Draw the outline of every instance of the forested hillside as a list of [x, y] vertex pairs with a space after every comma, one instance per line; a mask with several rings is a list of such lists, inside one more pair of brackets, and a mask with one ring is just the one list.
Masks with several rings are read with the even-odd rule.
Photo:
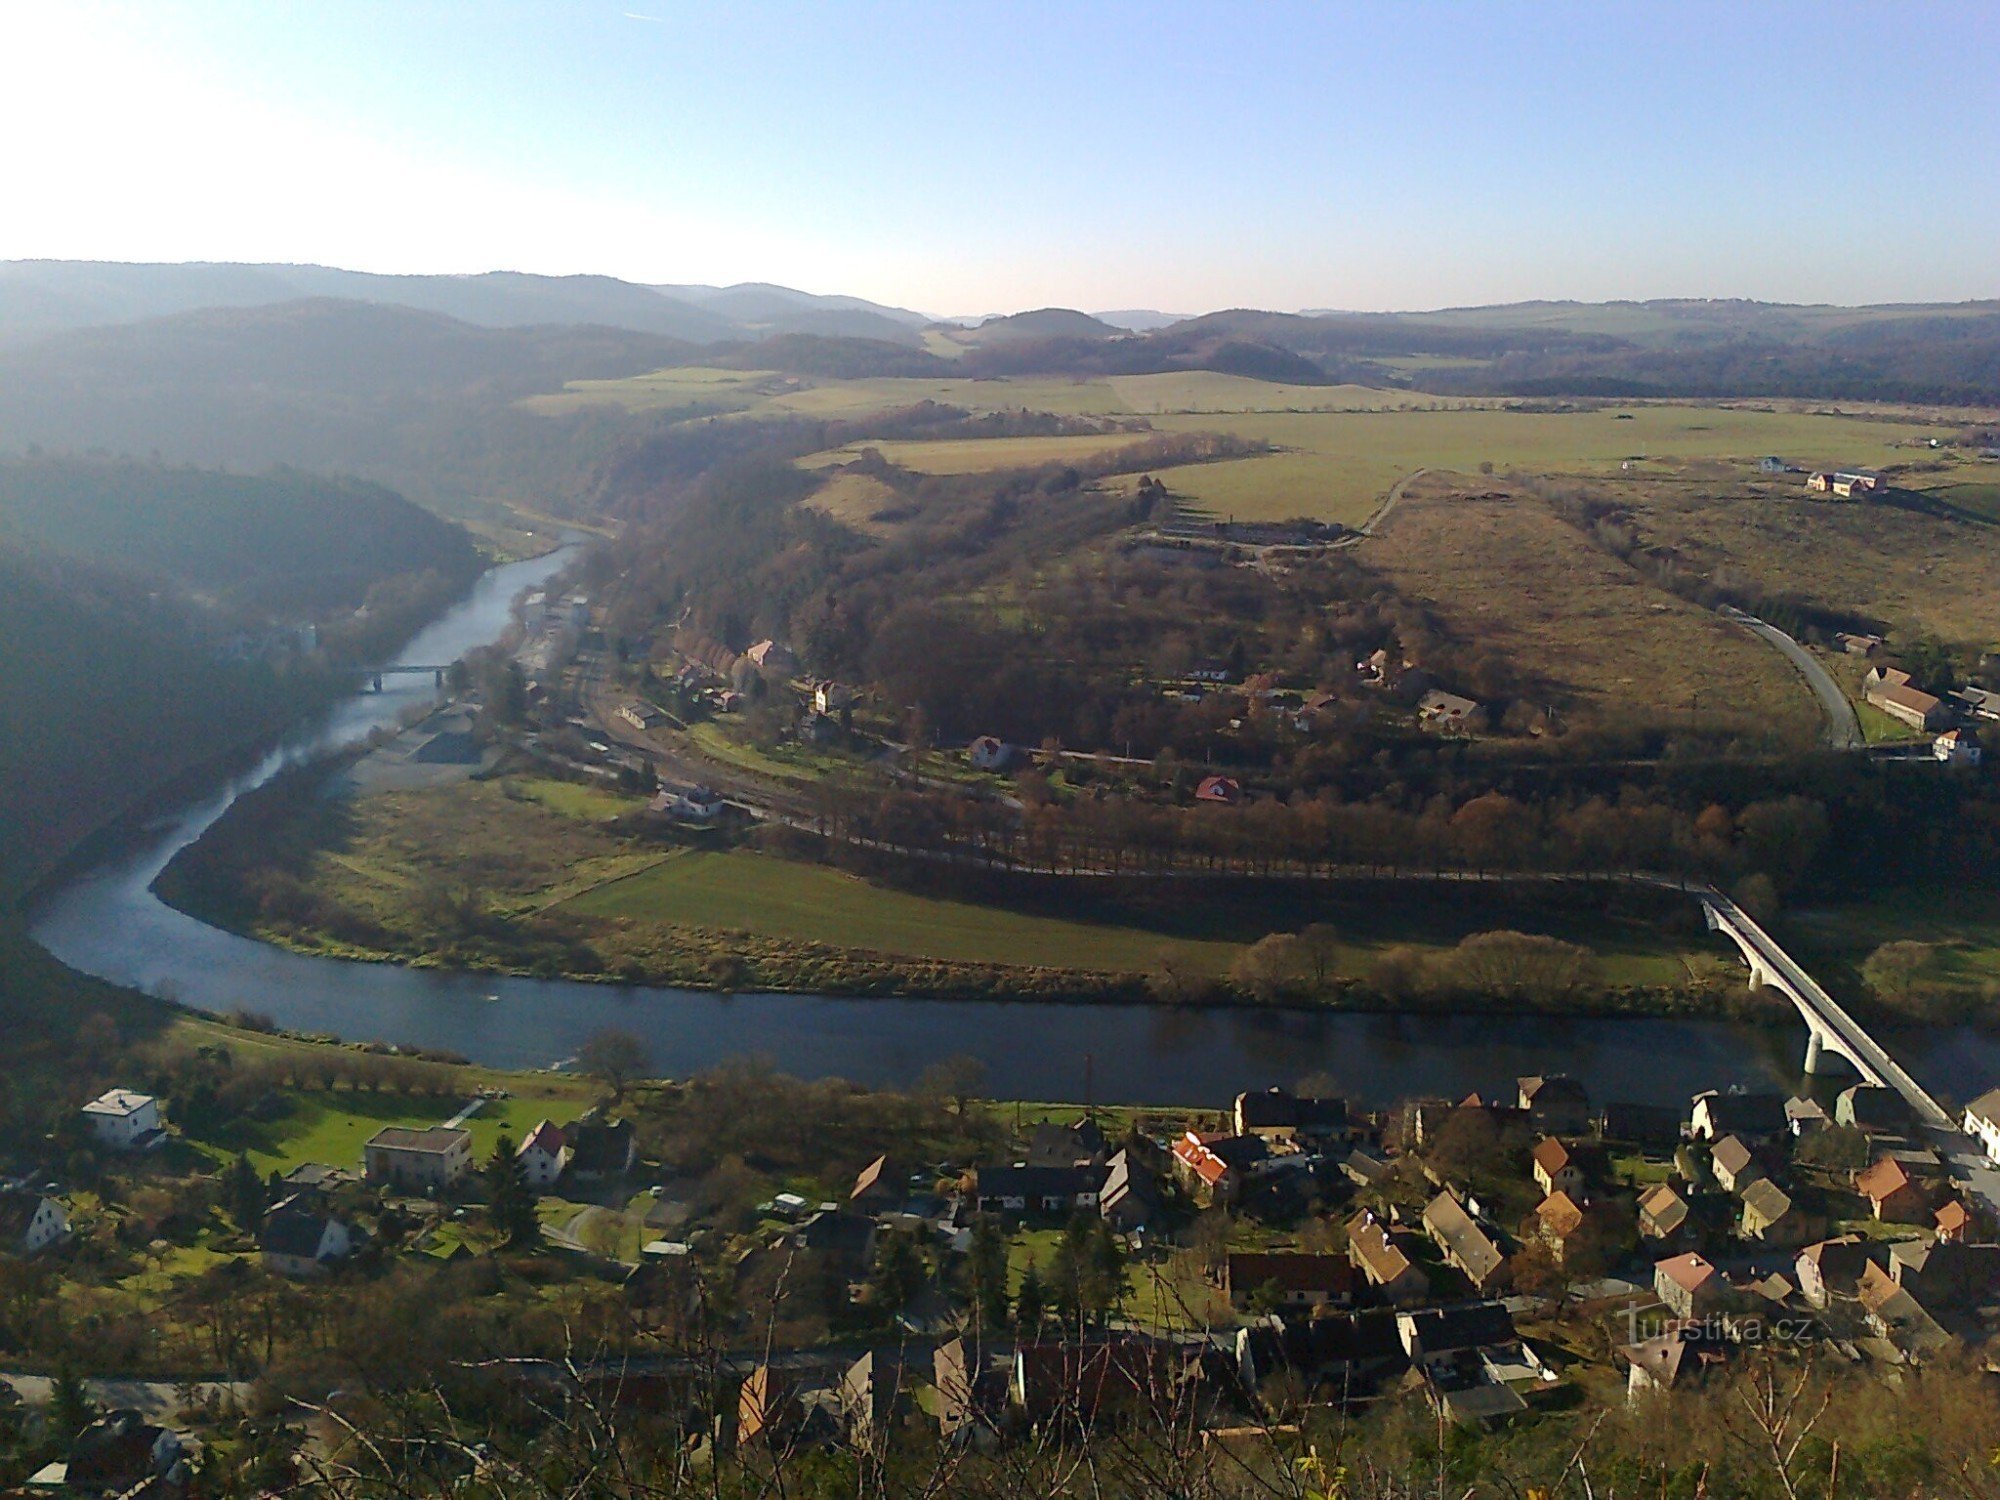
[[275, 611], [292, 620], [360, 606], [374, 587], [393, 575], [432, 573], [461, 586], [476, 574], [481, 562], [466, 533], [379, 485], [285, 471], [257, 477], [123, 460], [36, 455], [0, 461], [0, 532], [35, 550], [49, 549], [95, 563], [172, 580], [231, 606]]
[[45, 871], [75, 840], [114, 817], [154, 787], [234, 747], [271, 733], [326, 692], [326, 681], [310, 672], [217, 658], [211, 629], [194, 609], [107, 570], [70, 559], [32, 556], [17, 547], [0, 544], [0, 773], [0, 891], [15, 890]]

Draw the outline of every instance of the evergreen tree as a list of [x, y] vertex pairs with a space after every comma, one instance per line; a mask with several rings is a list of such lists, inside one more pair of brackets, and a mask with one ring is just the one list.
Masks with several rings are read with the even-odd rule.
[[969, 1288], [978, 1325], [982, 1330], [1000, 1331], [1007, 1323], [1007, 1240], [998, 1220], [989, 1215], [982, 1215], [974, 1222], [967, 1262]]
[[46, 1433], [49, 1440], [66, 1454], [79, 1433], [95, 1419], [97, 1411], [83, 1384], [65, 1362], [58, 1367], [52, 1382], [51, 1399], [46, 1420]]
[[536, 1197], [515, 1154], [512, 1138], [502, 1134], [485, 1168], [489, 1219], [494, 1229], [504, 1235], [508, 1244], [517, 1247], [532, 1243], [539, 1237], [540, 1226], [536, 1208]]
[[1038, 1332], [1045, 1314], [1047, 1300], [1043, 1281], [1037, 1268], [1031, 1260], [1023, 1274], [1021, 1285], [1015, 1299], [1014, 1318], [1017, 1331], [1025, 1337], [1032, 1337]]
[[260, 1227], [267, 1203], [266, 1186], [245, 1153], [241, 1153], [227, 1170], [223, 1186], [225, 1199], [230, 1215], [245, 1233], [255, 1234]]

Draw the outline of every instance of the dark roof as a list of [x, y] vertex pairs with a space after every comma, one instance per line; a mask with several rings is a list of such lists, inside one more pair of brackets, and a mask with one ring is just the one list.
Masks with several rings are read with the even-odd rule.
[[1402, 1315], [1411, 1321], [1418, 1346], [1426, 1356], [1516, 1342], [1518, 1335], [1511, 1315], [1502, 1303], [1494, 1300], [1421, 1309]]
[[1848, 1122], [1863, 1128], [1893, 1129], [1908, 1125], [1910, 1112], [1906, 1103], [1894, 1090], [1882, 1086], [1856, 1085], [1842, 1092], [1837, 1101], [1837, 1113], [1846, 1115]]
[[1721, 1133], [1744, 1132], [1775, 1134], [1787, 1130], [1786, 1096], [1774, 1093], [1706, 1094], [1709, 1118], [1715, 1131]]
[[1588, 1105], [1588, 1091], [1580, 1081], [1567, 1074], [1525, 1076], [1517, 1080], [1520, 1097], [1532, 1108], [1555, 1104]]
[[872, 1243], [876, 1227], [872, 1219], [839, 1211], [822, 1211], [806, 1221], [794, 1232], [793, 1241], [799, 1248], [839, 1255], [859, 1256], [865, 1254]]
[[1265, 1325], [1244, 1330], [1242, 1339], [1259, 1379], [1283, 1367], [1311, 1376], [1331, 1368], [1372, 1361], [1401, 1363], [1407, 1358], [1399, 1337], [1394, 1310], [1382, 1308], [1284, 1323], [1276, 1327]]
[[1270, 1154], [1270, 1149], [1262, 1139], [1252, 1134], [1205, 1139], [1203, 1143], [1207, 1149], [1233, 1170], [1241, 1171], [1264, 1161]]
[[1083, 1169], [1071, 1166], [983, 1166], [975, 1171], [976, 1192], [979, 1197], [1019, 1197], [1030, 1200], [1056, 1197], [1073, 1198], [1080, 1193], [1096, 1192], [1107, 1174], [1104, 1168]]
[[1236, 1102], [1238, 1116], [1244, 1128], [1338, 1129], [1344, 1127], [1349, 1116], [1346, 1099], [1294, 1095], [1281, 1088], [1274, 1087], [1263, 1091], [1243, 1093]]
[[635, 1131], [631, 1122], [623, 1119], [607, 1121], [585, 1118], [577, 1121], [566, 1131], [572, 1148], [571, 1171], [584, 1175], [621, 1172], [629, 1165], [634, 1147]]
[[1609, 1102], [1603, 1107], [1602, 1132], [1606, 1139], [1636, 1143], [1673, 1143], [1680, 1139], [1682, 1118], [1679, 1112], [1671, 1107], [1621, 1102]]
[[365, 1143], [367, 1147], [421, 1153], [442, 1154], [470, 1141], [470, 1133], [462, 1128], [437, 1126], [422, 1128], [391, 1126], [380, 1130]]
[[329, 1221], [328, 1215], [305, 1208], [281, 1206], [267, 1217], [259, 1238], [260, 1248], [267, 1253], [310, 1259], [316, 1256]]

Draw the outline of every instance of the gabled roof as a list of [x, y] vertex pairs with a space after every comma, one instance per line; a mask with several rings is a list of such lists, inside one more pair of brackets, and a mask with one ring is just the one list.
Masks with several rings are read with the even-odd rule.
[[1481, 1228], [1452, 1193], [1443, 1190], [1427, 1206], [1422, 1217], [1426, 1228], [1477, 1285], [1482, 1285], [1504, 1264], [1505, 1256]]
[[1686, 1201], [1670, 1184], [1662, 1182], [1649, 1190], [1639, 1200], [1638, 1206], [1642, 1213], [1663, 1231], [1669, 1233], [1679, 1228], [1686, 1220], [1690, 1210]]
[[1809, 1263], [1815, 1267], [1822, 1283], [1830, 1288], [1850, 1286], [1858, 1280], [1873, 1259], [1870, 1245], [1855, 1235], [1844, 1235], [1815, 1243], [1800, 1250], [1796, 1259], [1799, 1264]]
[[1582, 1209], [1567, 1192], [1558, 1191], [1544, 1200], [1532, 1213], [1544, 1231], [1558, 1238], [1565, 1238], [1574, 1233], [1583, 1225], [1585, 1216]]
[[1656, 1263], [1656, 1275], [1662, 1275], [1686, 1291], [1693, 1292], [1708, 1284], [1719, 1274], [1715, 1266], [1697, 1253], [1691, 1252]]
[[1346, 1256], [1306, 1252], [1231, 1252], [1226, 1259], [1227, 1284], [1233, 1292], [1243, 1292], [1274, 1284], [1282, 1292], [1324, 1292], [1336, 1297], [1352, 1295], [1355, 1268]]
[[558, 1157], [568, 1146], [567, 1136], [562, 1128], [549, 1120], [543, 1118], [524, 1138], [516, 1155], [524, 1155], [531, 1151], [538, 1151], [551, 1157]]
[[1517, 1080], [1520, 1098], [1528, 1105], [1556, 1103], [1588, 1104], [1588, 1092], [1580, 1081], [1566, 1074], [1523, 1076]]
[[857, 1199], [883, 1186], [882, 1179], [887, 1167], [887, 1155], [880, 1155], [869, 1163], [858, 1173], [850, 1192], [850, 1199]]
[[1554, 1177], [1572, 1164], [1573, 1156], [1569, 1149], [1560, 1141], [1552, 1137], [1544, 1137], [1536, 1143], [1531, 1153], [1534, 1161], [1547, 1175]]
[[1351, 1257], [1355, 1258], [1370, 1279], [1379, 1285], [1390, 1285], [1410, 1272], [1413, 1267], [1408, 1257], [1391, 1239], [1385, 1227], [1370, 1214], [1363, 1213], [1347, 1224]]
[[1881, 1202], [1912, 1185], [1913, 1181], [1901, 1162], [1890, 1156], [1884, 1156], [1855, 1177], [1856, 1190], [1874, 1202]]
[[1420, 1309], [1400, 1314], [1398, 1319], [1410, 1330], [1423, 1353], [1432, 1356], [1457, 1350], [1497, 1346], [1516, 1342], [1519, 1336], [1510, 1313], [1501, 1302], [1483, 1301], [1442, 1307]]
[[1761, 1178], [1744, 1190], [1741, 1196], [1746, 1216], [1753, 1213], [1762, 1218], [1766, 1224], [1772, 1224], [1791, 1211], [1794, 1201], [1770, 1178]]
[[1755, 1156], [1748, 1146], [1738, 1137], [1732, 1134], [1716, 1142], [1711, 1153], [1711, 1159], [1717, 1168], [1729, 1174], [1732, 1178], [1737, 1177], [1754, 1164]]
[[1970, 1210], [1961, 1199], [1953, 1198], [1945, 1203], [1936, 1210], [1934, 1218], [1937, 1229], [1941, 1234], [1954, 1234], [1963, 1232], [1971, 1227], [1973, 1221]]
[[1721, 1093], [1711, 1091], [1696, 1097], [1695, 1105], [1704, 1105], [1713, 1129], [1718, 1133], [1744, 1132], [1774, 1134], [1787, 1128], [1786, 1097], [1775, 1093]]
[[1626, 1347], [1620, 1350], [1631, 1366], [1650, 1378], [1652, 1382], [1662, 1388], [1671, 1388], [1677, 1380], [1688, 1346], [1677, 1329]]
[[294, 1203], [275, 1208], [267, 1218], [259, 1238], [260, 1249], [267, 1253], [307, 1259], [317, 1256], [329, 1222], [329, 1215]]

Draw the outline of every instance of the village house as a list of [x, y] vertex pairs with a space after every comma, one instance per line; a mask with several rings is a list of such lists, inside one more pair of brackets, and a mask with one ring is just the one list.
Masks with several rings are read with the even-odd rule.
[[1655, 1268], [1655, 1292], [1678, 1317], [1690, 1319], [1705, 1318], [1720, 1310], [1727, 1301], [1727, 1286], [1717, 1268], [1700, 1254], [1691, 1252], [1657, 1262]]
[[333, 1266], [348, 1258], [355, 1248], [355, 1231], [321, 1206], [315, 1194], [299, 1194], [281, 1201], [268, 1212], [258, 1238], [261, 1261], [267, 1271], [298, 1278], [324, 1276]]
[[1908, 1106], [1895, 1090], [1876, 1085], [1856, 1084], [1843, 1090], [1836, 1096], [1834, 1117], [1837, 1124], [1862, 1130], [1874, 1135], [1902, 1135], [1911, 1124]]
[[1788, 1128], [1791, 1135], [1798, 1139], [1828, 1128], [1832, 1122], [1823, 1106], [1809, 1097], [1794, 1096], [1786, 1101], [1785, 1108]]
[[1013, 1215], [1068, 1215], [1080, 1209], [1096, 1209], [1107, 1173], [1105, 1168], [1089, 1168], [1015, 1165], [979, 1167], [974, 1174], [974, 1196], [980, 1212]]
[[1825, 1233], [1824, 1216], [1813, 1213], [1766, 1176], [1753, 1182], [1741, 1193], [1740, 1232], [1743, 1238], [1766, 1244], [1789, 1247], [1806, 1243]]
[[820, 680], [813, 683], [811, 696], [813, 708], [821, 714], [836, 715], [851, 708], [858, 697], [852, 687], [830, 680]]
[[1898, 1283], [1883, 1266], [1870, 1262], [1857, 1282], [1857, 1298], [1871, 1329], [1914, 1363], [1949, 1348], [1955, 1341], [1935, 1320], [1916, 1294]]
[[1224, 1258], [1219, 1285], [1237, 1311], [1246, 1310], [1255, 1294], [1270, 1293], [1277, 1307], [1292, 1309], [1351, 1306], [1354, 1297], [1356, 1272], [1351, 1260], [1339, 1255], [1289, 1251], [1269, 1252], [1231, 1252]]
[[1599, 1124], [1601, 1137], [1607, 1141], [1647, 1147], [1671, 1147], [1679, 1143], [1682, 1137], [1683, 1122], [1679, 1112], [1668, 1106], [1608, 1101]]
[[151, 1096], [115, 1087], [83, 1106], [81, 1113], [97, 1143], [114, 1151], [126, 1152], [147, 1150], [164, 1139], [157, 1100]]
[[1178, 1181], [1193, 1199], [1204, 1206], [1233, 1203], [1242, 1191], [1245, 1180], [1267, 1159], [1268, 1149], [1259, 1137], [1206, 1135], [1189, 1130], [1173, 1143], [1174, 1170]]
[[1884, 644], [1884, 639], [1880, 634], [1853, 632], [1840, 632], [1835, 635], [1834, 643], [1844, 654], [1866, 657], [1870, 656]]
[[677, 783], [662, 783], [646, 808], [649, 814], [675, 821], [702, 824], [712, 823], [723, 811], [725, 803], [720, 793], [700, 784]]
[[903, 1406], [903, 1368], [900, 1359], [890, 1352], [870, 1350], [859, 1357], [848, 1369], [837, 1386], [835, 1398], [852, 1447], [877, 1451], [887, 1442]]
[[369, 1184], [386, 1185], [408, 1191], [442, 1190], [454, 1186], [465, 1176], [471, 1165], [471, 1134], [463, 1128], [430, 1127], [421, 1129], [395, 1126], [382, 1128], [363, 1145], [364, 1178]]
[[1689, 1204], [1669, 1183], [1661, 1182], [1639, 1197], [1637, 1208], [1638, 1227], [1642, 1238], [1662, 1242], [1672, 1242], [1683, 1238], [1691, 1229]]
[[1566, 1191], [1557, 1191], [1548, 1197], [1529, 1214], [1522, 1227], [1522, 1239], [1538, 1242], [1546, 1248], [1556, 1263], [1561, 1264], [1587, 1222], [1586, 1210]]
[[91, 1421], [71, 1442], [66, 1464], [62, 1465], [60, 1493], [93, 1496], [144, 1496], [148, 1500], [174, 1500], [192, 1493], [195, 1477], [192, 1469], [199, 1456], [198, 1445], [177, 1431], [147, 1421], [138, 1411], [121, 1407]]
[[1840, 498], [1852, 498], [1878, 492], [1882, 486], [1881, 476], [1871, 471], [1814, 471], [1806, 479], [1806, 489], [1818, 493], [1828, 493]]
[[1911, 1175], [1902, 1162], [1891, 1156], [1883, 1155], [1868, 1168], [1856, 1174], [1854, 1184], [1857, 1191], [1868, 1199], [1873, 1216], [1880, 1221], [1898, 1223], [1922, 1223], [1930, 1217], [1930, 1205], [1925, 1190]]
[[2000, 1164], [2000, 1088], [1995, 1088], [1982, 1094], [1966, 1107], [1963, 1118], [1964, 1130], [1976, 1140], [1990, 1160]]
[[1673, 1390], [1683, 1385], [1683, 1372], [1700, 1367], [1693, 1341], [1686, 1336], [1686, 1330], [1675, 1327], [1653, 1337], [1621, 1348], [1619, 1352], [1628, 1364], [1627, 1401], [1636, 1402], [1650, 1395]]
[[1351, 1132], [1348, 1107], [1345, 1099], [1296, 1096], [1281, 1088], [1274, 1087], [1263, 1091], [1238, 1094], [1233, 1105], [1233, 1121], [1236, 1135], [1255, 1135], [1273, 1145], [1290, 1145], [1306, 1141], [1323, 1143], [1347, 1137]]
[[1934, 1231], [1938, 1240], [1945, 1243], [1965, 1242], [1970, 1239], [1976, 1228], [1973, 1213], [1962, 1199], [1954, 1197], [1939, 1206], [1933, 1216]]
[[1424, 1211], [1422, 1219], [1426, 1231], [1439, 1248], [1445, 1261], [1466, 1276], [1476, 1290], [1482, 1292], [1497, 1288], [1505, 1282], [1506, 1256], [1449, 1188], [1433, 1198]]
[[799, 663], [794, 652], [787, 646], [769, 639], [754, 643], [744, 655], [761, 672], [775, 676], [787, 677], [798, 671]]
[[1790, 1133], [1784, 1096], [1773, 1093], [1726, 1093], [1708, 1091], [1695, 1096], [1691, 1107], [1688, 1133], [1695, 1138], [1713, 1142], [1733, 1133], [1751, 1146], [1764, 1144]]
[[1794, 1263], [1799, 1292], [1809, 1305], [1823, 1310], [1837, 1299], [1854, 1297], [1861, 1275], [1876, 1256], [1873, 1247], [1858, 1236], [1850, 1234], [1809, 1244], [1799, 1250]]
[[1122, 1149], [1109, 1159], [1098, 1199], [1099, 1213], [1113, 1228], [1128, 1235], [1140, 1234], [1160, 1221], [1161, 1207], [1158, 1191], [1152, 1173], [1132, 1160], [1129, 1152]]
[[67, 1238], [71, 1228], [67, 1210], [61, 1201], [49, 1195], [14, 1190], [0, 1193], [0, 1252], [29, 1258]]
[[1310, 1319], [1266, 1320], [1237, 1332], [1235, 1346], [1238, 1374], [1245, 1390], [1256, 1390], [1265, 1379], [1286, 1371], [1331, 1403], [1365, 1400], [1375, 1395], [1384, 1381], [1407, 1372], [1409, 1365], [1393, 1310], [1376, 1308], [1352, 1313], [1323, 1314]]
[[1714, 1143], [1711, 1151], [1710, 1166], [1718, 1185], [1731, 1194], [1740, 1194], [1749, 1184], [1762, 1178], [1766, 1175], [1754, 1152], [1740, 1137], [1731, 1134]]
[[1868, 703], [1915, 730], [1926, 731], [1941, 729], [1948, 720], [1948, 712], [1938, 698], [1915, 687], [1909, 673], [1897, 668], [1876, 665], [1863, 678], [1864, 696]]
[[1035, 1126], [1029, 1136], [1026, 1164], [1036, 1166], [1103, 1166], [1107, 1159], [1107, 1144], [1101, 1128], [1087, 1116], [1069, 1125], [1047, 1122]]
[[637, 1137], [632, 1122], [620, 1119], [606, 1119], [599, 1110], [593, 1109], [564, 1129], [571, 1151], [569, 1173], [576, 1181], [589, 1182], [622, 1176], [631, 1170], [637, 1158]]
[[1917, 1238], [1891, 1243], [1887, 1251], [1887, 1270], [1898, 1285], [1913, 1293], [1932, 1313], [1975, 1310], [1993, 1302], [2000, 1293], [2000, 1246], [1967, 1244]]
[[532, 1189], [545, 1190], [553, 1188], [571, 1161], [572, 1151], [563, 1128], [544, 1118], [524, 1138], [515, 1153], [525, 1180]]
[[617, 711], [618, 716], [633, 728], [643, 731], [648, 731], [656, 727], [664, 721], [664, 714], [652, 705], [632, 700], [620, 706]]
[[1572, 1193], [1582, 1189], [1583, 1174], [1574, 1154], [1561, 1142], [1550, 1135], [1538, 1141], [1531, 1152], [1532, 1173], [1535, 1181], [1545, 1197], [1559, 1192]]
[[1549, 1135], [1581, 1135], [1589, 1130], [1591, 1123], [1589, 1094], [1581, 1082], [1566, 1074], [1524, 1076], [1517, 1080], [1518, 1106], [1525, 1111], [1535, 1128]]
[[1416, 703], [1416, 716], [1420, 727], [1435, 733], [1471, 735], [1482, 732], [1486, 726], [1485, 710], [1476, 701], [1442, 690], [1433, 689], [1424, 693]]
[[968, 760], [974, 768], [991, 772], [1004, 772], [1014, 763], [1018, 755], [1016, 748], [991, 735], [983, 735], [972, 740], [967, 749]]
[[1240, 802], [1243, 797], [1241, 786], [1234, 778], [1218, 775], [1212, 775], [1202, 779], [1195, 788], [1194, 799], [1199, 802], [1233, 805]]
[[1384, 1299], [1393, 1305], [1407, 1305], [1422, 1301], [1429, 1296], [1429, 1279], [1414, 1263], [1387, 1227], [1371, 1213], [1363, 1212], [1348, 1222], [1347, 1229], [1350, 1260]]
[[1938, 762], [1952, 766], [1975, 767], [1981, 764], [1983, 752], [1976, 732], [1968, 728], [1954, 728], [1939, 735], [1933, 742], [1933, 755]]

